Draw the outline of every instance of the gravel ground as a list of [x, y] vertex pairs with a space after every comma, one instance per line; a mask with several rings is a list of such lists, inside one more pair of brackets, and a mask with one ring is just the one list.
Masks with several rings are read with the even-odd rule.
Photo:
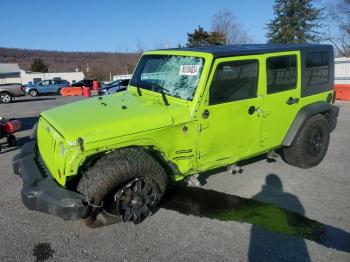
[[[221, 221], [199, 216], [188, 215], [172, 210], [162, 208], [151, 217], [139, 225], [128, 223], [116, 224], [95, 229], [88, 228], [80, 221], [65, 221], [59, 218], [41, 213], [27, 210], [23, 205], [20, 197], [21, 179], [13, 174], [10, 161], [20, 148], [4, 148], [0, 155], [0, 248], [0, 261], [169, 261], [350, 261], [350, 242], [344, 242], [349, 240], [350, 224], [350, 157], [350, 102], [337, 102], [341, 109], [337, 128], [332, 134], [328, 152], [323, 162], [313, 169], [303, 170], [289, 166], [279, 159], [274, 163], [258, 161], [244, 167], [244, 173], [237, 175], [231, 175], [226, 172], [214, 172], [209, 176], [205, 174], [202, 180], [204, 189], [209, 189], [246, 198], [252, 198], [265, 202], [271, 202], [282, 208], [296, 212], [337, 229], [343, 233], [342, 251], [308, 240], [262, 229], [255, 225], [231, 221]], [[10, 105], [0, 104], [0, 116], [21, 118], [24, 130], [16, 134], [21, 145], [27, 140], [34, 122], [40, 112], [52, 107], [82, 99], [78, 97], [67, 97], [50, 96], [35, 98], [23, 98]], [[272, 176], [281, 182], [280, 189], [277, 194], [265, 180]], [[330, 246], [337, 247], [336, 243]]]

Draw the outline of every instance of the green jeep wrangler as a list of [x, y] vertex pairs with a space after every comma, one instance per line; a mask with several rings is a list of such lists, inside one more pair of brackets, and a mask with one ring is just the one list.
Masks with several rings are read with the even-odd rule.
[[102, 97], [98, 97], [62, 106], [43, 112], [30, 140], [13, 160], [14, 172], [23, 178], [22, 200], [29, 209], [50, 213], [67, 219], [90, 218], [103, 211], [124, 221], [139, 222], [151, 214], [167, 189], [168, 181], [179, 181], [204, 171], [225, 166], [233, 166], [239, 161], [278, 150], [287, 163], [302, 169], [317, 166], [326, 154], [331, 132], [335, 128], [339, 109], [334, 106], [334, 57], [332, 45], [247, 45], [170, 49], [145, 52], [139, 62], [128, 87], [127, 91]]

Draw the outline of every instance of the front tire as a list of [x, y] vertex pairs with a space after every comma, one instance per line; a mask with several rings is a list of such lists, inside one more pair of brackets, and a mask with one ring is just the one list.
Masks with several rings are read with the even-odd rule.
[[0, 92], [0, 102], [3, 103], [11, 103], [13, 98], [13, 96], [8, 92]]
[[124, 148], [116, 151], [102, 157], [92, 166], [85, 172], [78, 184], [77, 191], [87, 196], [87, 198], [92, 208], [90, 216], [88, 220], [94, 220], [99, 212], [105, 213], [116, 218], [119, 221], [139, 223], [152, 214], [166, 190], [168, 181], [167, 176], [165, 171], [158, 161], [145, 151], [138, 148]]
[[307, 121], [305, 125], [302, 129], [295, 142], [292, 146], [283, 148], [282, 151], [283, 155], [283, 159], [289, 164], [298, 167], [306, 169], [316, 166], [322, 161], [327, 151], [329, 143], [330, 135], [330, 130], [328, 122], [324, 115], [319, 114], [314, 116]]

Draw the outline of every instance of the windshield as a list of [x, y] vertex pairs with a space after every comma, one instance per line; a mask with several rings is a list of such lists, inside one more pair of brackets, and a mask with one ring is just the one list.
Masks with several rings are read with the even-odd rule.
[[203, 58], [196, 57], [163, 55], [144, 55], [141, 59], [131, 80], [130, 85], [137, 87], [154, 91], [159, 93], [163, 92], [168, 95], [187, 100], [192, 100], [196, 90], [204, 63]]

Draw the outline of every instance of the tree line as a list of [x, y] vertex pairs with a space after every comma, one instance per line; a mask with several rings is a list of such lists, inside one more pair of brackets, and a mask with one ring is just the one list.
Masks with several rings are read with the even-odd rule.
[[141, 55], [141, 51], [127, 53], [117, 52], [69, 52], [55, 51], [33, 50], [9, 48], [0, 48], [0, 63], [18, 63], [21, 69], [28, 71], [39, 72], [64, 72], [83, 71], [85, 76], [88, 78], [95, 78], [105, 80], [110, 80], [110, 75], [129, 74], [133, 73], [134, 68]]

